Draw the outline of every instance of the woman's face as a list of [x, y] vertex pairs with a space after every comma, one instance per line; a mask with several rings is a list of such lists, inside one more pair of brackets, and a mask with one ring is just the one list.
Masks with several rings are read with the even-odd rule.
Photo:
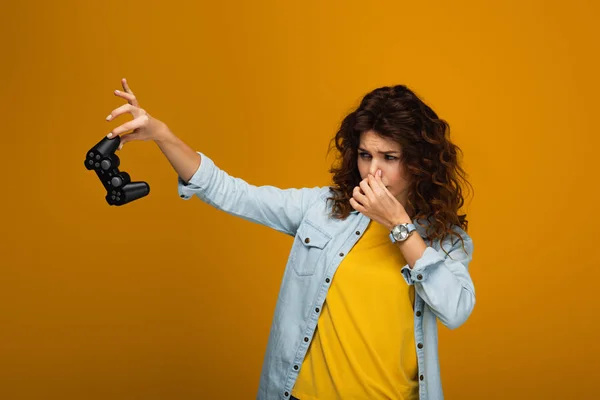
[[402, 150], [400, 145], [386, 138], [382, 138], [372, 131], [368, 131], [361, 134], [358, 152], [358, 167], [360, 174], [362, 180], [367, 179], [369, 173], [375, 176], [379, 168], [382, 172], [381, 179], [384, 184], [390, 192], [402, 205], [406, 207], [406, 196], [409, 185], [408, 175], [400, 161], [401, 152]]

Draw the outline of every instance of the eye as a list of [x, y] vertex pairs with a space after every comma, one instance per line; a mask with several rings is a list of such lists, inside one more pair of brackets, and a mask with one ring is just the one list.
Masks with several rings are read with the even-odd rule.
[[[397, 159], [397, 157], [389, 155], [385, 155], [387, 161], [392, 161]], [[367, 158], [371, 156], [368, 153], [362, 152], [358, 154], [360, 155], [359, 156], [363, 158]]]

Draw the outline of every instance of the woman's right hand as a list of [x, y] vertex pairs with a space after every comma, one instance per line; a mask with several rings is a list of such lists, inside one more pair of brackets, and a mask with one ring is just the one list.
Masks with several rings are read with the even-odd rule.
[[105, 119], [110, 122], [120, 115], [127, 113], [131, 113], [134, 119], [123, 124], [113, 129], [107, 136], [110, 138], [115, 137], [129, 131], [134, 131], [126, 135], [121, 136], [119, 150], [128, 142], [134, 140], [140, 140], [145, 141], [152, 140], [156, 141], [164, 138], [170, 134], [170, 132], [166, 124], [154, 118], [146, 111], [140, 107], [137, 99], [129, 87], [125, 78], [121, 80], [124, 91], [115, 90], [114, 94], [127, 100], [127, 103], [113, 110]]

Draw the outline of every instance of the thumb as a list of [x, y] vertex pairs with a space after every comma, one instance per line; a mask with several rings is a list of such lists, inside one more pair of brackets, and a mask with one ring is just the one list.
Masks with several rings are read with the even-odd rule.
[[135, 131], [133, 132], [125, 135], [121, 135], [121, 139], [120, 144], [118, 148], [118, 150], [121, 150], [126, 143], [133, 140], [139, 140], [140, 133]]

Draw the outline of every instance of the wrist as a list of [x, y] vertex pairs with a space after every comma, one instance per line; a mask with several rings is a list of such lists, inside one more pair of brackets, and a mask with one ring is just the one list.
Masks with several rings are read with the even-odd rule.
[[173, 140], [175, 136], [170, 130], [166, 124], [162, 123], [161, 126], [158, 127], [154, 140], [157, 144], [163, 144], [169, 142]]
[[389, 222], [387, 227], [390, 232], [395, 226], [396, 226], [400, 224], [405, 224], [405, 223], [409, 224], [413, 222], [412, 221], [410, 217], [406, 214], [399, 216], [391, 219]]

